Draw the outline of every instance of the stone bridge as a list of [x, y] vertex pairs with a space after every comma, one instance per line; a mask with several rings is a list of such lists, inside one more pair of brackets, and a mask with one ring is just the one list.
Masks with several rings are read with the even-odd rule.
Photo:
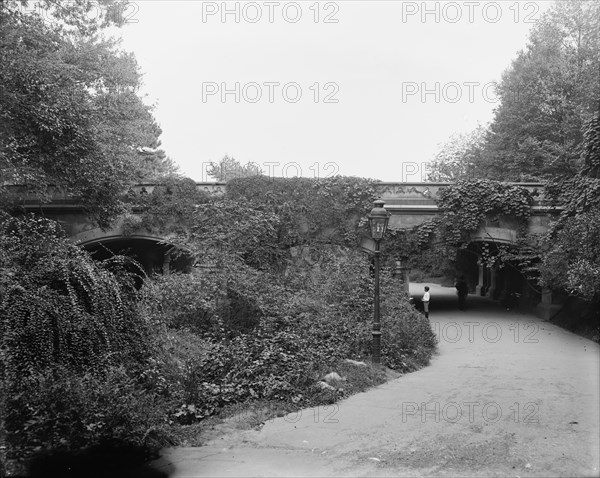
[[[461, 268], [470, 280], [471, 290], [477, 295], [483, 295], [496, 299], [513, 293], [522, 309], [534, 309], [543, 318], [548, 319], [560, 306], [553, 304], [552, 292], [548, 290], [535, 291], [521, 275], [514, 270], [500, 270], [487, 267], [474, 260]], [[385, 207], [392, 214], [390, 218], [390, 227], [396, 229], [413, 227], [434, 218], [439, 212], [436, 200], [441, 189], [452, 183], [388, 183], [384, 182], [377, 185], [379, 197], [386, 202]], [[528, 190], [534, 199], [528, 225], [528, 232], [534, 234], [546, 234], [551, 222], [556, 219], [562, 209], [549, 206], [543, 195], [544, 183], [512, 183]], [[472, 244], [483, 243], [495, 245], [516, 243], [518, 224], [515, 218], [506, 217], [493, 221], [489, 220], [477, 231], [471, 235]], [[404, 276], [403, 281], [406, 291], [408, 288], [409, 270], [398, 264], [399, 272]]]
[[[102, 230], [89, 218], [82, 206], [64, 193], [55, 190], [51, 195], [51, 202], [43, 204], [25, 194], [20, 195], [23, 207], [27, 210], [40, 213], [49, 218], [59, 221], [73, 242], [91, 251], [99, 259], [116, 252], [132, 253], [144, 267], [147, 273], [156, 272], [168, 273], [172, 269], [181, 270], [186, 268], [185, 258], [174, 259], [167, 235], [124, 234], [124, 218], [118, 219], [109, 230]], [[385, 208], [391, 213], [390, 228], [411, 228], [436, 216], [439, 212], [436, 199], [440, 190], [452, 183], [403, 183], [381, 182], [376, 185], [377, 194], [385, 203]], [[528, 230], [533, 233], [544, 233], [559, 210], [549, 207], [543, 200], [543, 183], [514, 183], [529, 190], [534, 199]], [[493, 223], [487, 223], [472, 236], [472, 243], [483, 242], [494, 244], [514, 244], [517, 236], [516, 221], [510, 218], [505, 218]], [[471, 287], [476, 294], [498, 297], [497, 271], [478, 264], [477, 269], [472, 268], [467, 274], [471, 279]], [[226, 187], [225, 183], [197, 183], [198, 188], [216, 196], [224, 194]], [[151, 194], [156, 184], [139, 184], [130, 189], [129, 194]], [[547, 291], [541, 295], [541, 303], [551, 304], [551, 297]], [[504, 278], [500, 288], [507, 290], [509, 278]], [[408, 283], [408, 272], [405, 271], [405, 287]]]
[[[378, 195], [385, 201], [385, 208], [391, 212], [390, 227], [395, 228], [411, 228], [435, 217], [439, 212], [436, 201], [439, 191], [452, 183], [384, 183], [377, 184]], [[534, 198], [531, 216], [529, 220], [529, 233], [546, 233], [555, 213], [561, 212], [544, 204], [543, 196], [544, 185], [539, 183], [512, 183], [528, 190]], [[516, 240], [516, 221], [510, 218], [505, 218], [495, 223], [489, 222], [472, 236], [472, 241], [485, 241], [514, 244]]]

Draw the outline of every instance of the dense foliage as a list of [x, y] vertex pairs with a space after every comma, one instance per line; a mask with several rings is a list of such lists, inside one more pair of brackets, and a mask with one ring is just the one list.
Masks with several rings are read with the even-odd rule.
[[[252, 177], [229, 180], [226, 194], [197, 204], [193, 213], [187, 217], [188, 231], [174, 238], [175, 245], [194, 254], [196, 266], [191, 274], [157, 278], [144, 287], [145, 313], [163, 327], [170, 338], [165, 344], [171, 350], [187, 350], [194, 342], [195, 354], [182, 353], [183, 373], [166, 354], [156, 372], [170, 383], [179, 383], [171, 389], [181, 404], [177, 417], [179, 421], [190, 422], [214, 413], [225, 406], [254, 399], [277, 400], [298, 406], [331, 400], [354, 389], [351, 383], [345, 385], [346, 392], [325, 393], [316, 384], [325, 373], [337, 369], [344, 358], [363, 359], [370, 354], [370, 321], [372, 314], [373, 283], [367, 256], [355, 251], [365, 226], [360, 220], [372, 206], [373, 186], [371, 181], [340, 177], [322, 180]], [[412, 370], [427, 363], [436, 342], [428, 324], [393, 287], [394, 280], [386, 276], [390, 301], [385, 304], [383, 359], [385, 364], [400, 371]]]
[[[215, 413], [222, 407], [250, 400], [264, 399], [286, 402], [292, 406], [307, 406], [330, 401], [355, 391], [358, 386], [351, 377], [339, 390], [323, 391], [317, 384], [327, 372], [343, 370], [343, 358], [366, 360], [370, 354], [373, 285], [363, 255], [339, 249], [329, 251], [319, 248], [305, 251], [307, 257], [320, 257], [309, 269], [300, 256], [294, 262], [287, 276], [240, 266], [236, 268], [194, 271], [191, 276], [173, 275], [148, 284], [144, 292], [149, 315], [160, 321], [168, 332], [167, 348], [180, 351], [181, 363], [173, 363], [172, 355], [158, 362], [156, 373], [172, 385], [169, 391], [179, 399], [180, 407], [175, 415], [181, 423], [188, 423]], [[401, 372], [414, 370], [428, 363], [435, 344], [435, 338], [427, 321], [398, 292], [391, 277], [385, 276], [387, 298], [384, 302], [382, 360], [385, 365]], [[183, 348], [197, 350], [193, 354], [181, 352]]]
[[[564, 291], [597, 305], [599, 299], [600, 261], [596, 226], [600, 212], [600, 189], [599, 178], [600, 138], [598, 115], [600, 104], [600, 83], [597, 78], [600, 67], [600, 29], [598, 24], [600, 5], [597, 1], [556, 1], [540, 18], [531, 30], [528, 44], [507, 69], [498, 85], [499, 106], [486, 132], [477, 131], [448, 142], [433, 162], [431, 178], [442, 179], [467, 178], [487, 178], [500, 180], [548, 182], [544, 195], [564, 209], [546, 237], [526, 237], [521, 233], [515, 248], [494, 247], [491, 256], [485, 248], [477, 252], [487, 264], [513, 262], [526, 277], [534, 279], [536, 287], [546, 286], [556, 291]], [[456, 218], [456, 227], [444, 228], [440, 235], [457, 238], [458, 228], [469, 229], [470, 205], [466, 203]]]
[[227, 183], [226, 194], [211, 195], [198, 189], [192, 180], [183, 178], [166, 178], [159, 182], [149, 194], [132, 195], [129, 200], [142, 213], [128, 216], [125, 222], [126, 233], [148, 233], [168, 237], [172, 243], [194, 255], [201, 262], [218, 263], [222, 266], [233, 260], [241, 260], [256, 268], [282, 268], [290, 248], [307, 244], [328, 243], [356, 247], [366, 232], [365, 219], [372, 206], [375, 195], [374, 181], [359, 178], [337, 177], [317, 180], [305, 178], [277, 179], [264, 176], [233, 178]]
[[173, 234], [184, 234], [188, 231], [191, 224], [190, 219], [198, 205], [208, 202], [209, 196], [205, 191], [199, 190], [194, 179], [167, 176], [159, 179], [152, 184], [152, 189], [149, 194], [144, 187], [139, 194], [131, 190], [125, 199], [131, 208], [135, 208], [137, 214], [129, 214], [125, 217], [124, 226], [124, 233], [143, 232], [152, 235], [164, 235], [167, 231]]
[[476, 129], [469, 133], [465, 134], [453, 134], [441, 147], [433, 159], [429, 164], [430, 173], [427, 179], [434, 182], [451, 182], [462, 179], [473, 178], [475, 173], [474, 169], [475, 165], [480, 163], [482, 152], [486, 137], [487, 129], [480, 125]]
[[227, 196], [235, 201], [243, 201], [252, 207], [276, 213], [279, 217], [280, 222], [278, 230], [279, 242], [284, 247], [296, 246], [313, 242], [321, 242], [342, 244], [353, 247], [357, 245], [364, 232], [366, 214], [371, 210], [375, 196], [374, 184], [372, 180], [350, 177], [334, 177], [321, 179], [297, 178], [270, 178], [263, 176], [256, 177], [236, 179], [229, 182], [227, 186]]
[[540, 18], [532, 28], [528, 43], [505, 72], [497, 86], [497, 94], [500, 101], [482, 142], [480, 131], [474, 132], [456, 146], [456, 142], [448, 142], [432, 164], [432, 178], [447, 177], [448, 171], [470, 178], [486, 178], [507, 181], [532, 181], [574, 176], [580, 168], [579, 149], [583, 142], [584, 125], [597, 111], [600, 98], [600, 83], [597, 78], [600, 67], [600, 29], [598, 23], [600, 4], [596, 1], [556, 1]]
[[[0, 306], [1, 317], [3, 409], [8, 410], [2, 429], [8, 435], [8, 459], [25, 458], [40, 450], [77, 450], [115, 439], [135, 445], [162, 446], [174, 437], [173, 427], [193, 424], [233, 406], [259, 400], [272, 402], [286, 410], [330, 402], [386, 380], [383, 372], [346, 363], [344, 359], [367, 360], [370, 356], [373, 285], [368, 256], [356, 248], [365, 224], [356, 218], [367, 213], [372, 201], [372, 182], [349, 178], [335, 178], [325, 181], [248, 178], [233, 180], [225, 196], [199, 194], [192, 181], [172, 179], [161, 183], [149, 194], [130, 198], [147, 210], [127, 225], [133, 233], [140, 228], [170, 234], [173, 243], [196, 260], [192, 273], [149, 278], [139, 293], [127, 271], [132, 265], [117, 258], [98, 263], [63, 237], [57, 224], [39, 217], [2, 218], [0, 283], [4, 292]], [[386, 268], [382, 280], [384, 289], [382, 363], [402, 373], [426, 366], [436, 345], [429, 323], [408, 302]], [[318, 381], [334, 370], [347, 379], [327, 389]]]
[[124, 352], [139, 357], [143, 350], [143, 323], [136, 314], [134, 303], [126, 296], [132, 293], [127, 282], [119, 282], [115, 276], [104, 267], [93, 262], [84, 251], [68, 242], [61, 234], [58, 224], [32, 215], [24, 218], [4, 219], [0, 231], [2, 266], [0, 280], [3, 292], [0, 307], [3, 319], [1, 334], [4, 346], [11, 351], [3, 363], [18, 376], [26, 376], [37, 370], [59, 364], [78, 370], [87, 370], [122, 361]]
[[[470, 247], [477, 256], [477, 261], [490, 267], [495, 265], [501, 267], [509, 263], [517, 262], [523, 273], [528, 272], [532, 262], [538, 260], [538, 252], [531, 251], [531, 242], [535, 239], [527, 234], [527, 227], [533, 201], [533, 197], [528, 190], [518, 185], [489, 180], [460, 180], [441, 189], [437, 200], [440, 214], [434, 219], [408, 230], [393, 231], [383, 245], [392, 257], [403, 257], [409, 260], [410, 266], [430, 275], [437, 274], [449, 280], [457, 274], [457, 252]], [[479, 231], [483, 226], [502, 227], [516, 231], [515, 245], [494, 244], [494, 240], [472, 243], [473, 234]]]
[[138, 311], [131, 279], [116, 257], [104, 263], [96, 263], [83, 251], [66, 240], [55, 222], [33, 216], [14, 218], [4, 215], [0, 220], [0, 376], [2, 408], [5, 412], [2, 430], [7, 446], [8, 460], [22, 460], [37, 450], [48, 449], [75, 450], [98, 443], [105, 439], [120, 439], [132, 443], [163, 443], [161, 436], [150, 433], [166, 423], [155, 403], [159, 398], [143, 384], [139, 377], [151, 355], [153, 339], [151, 329]]
[[164, 445], [166, 435], [161, 431], [166, 422], [163, 400], [141, 377], [151, 355], [155, 336], [139, 313], [131, 276], [125, 272], [132, 264], [116, 257], [99, 264], [64, 238], [57, 223], [34, 217], [9, 218], [3, 211], [17, 212], [16, 206], [26, 189], [30, 197], [43, 202], [57, 190], [80, 201], [103, 227], [124, 209], [122, 194], [131, 183], [174, 173], [176, 168], [159, 147], [160, 128], [138, 94], [141, 76], [133, 55], [121, 51], [117, 42], [102, 36], [105, 26], [119, 24], [125, 2], [117, 0], [59, 2], [44, 0], [35, 3], [11, 0], [0, 2], [0, 416], [0, 475], [4, 475], [6, 457], [13, 472], [32, 454], [42, 450], [72, 452], [112, 439], [135, 445]]
[[503, 217], [526, 221], [530, 214], [530, 209], [533, 201], [531, 196], [525, 188], [512, 184], [486, 180], [477, 180], [475, 181], [459, 181], [441, 190], [438, 204], [444, 220], [449, 226], [454, 224], [456, 231], [473, 232], [483, 225], [485, 221], [497, 222]]
[[110, 14], [119, 2], [109, 1], [100, 3], [83, 0], [69, 2], [69, 8], [60, 8], [59, 2], [43, 1], [36, 8], [24, 9], [17, 0], [0, 1], [0, 92], [0, 204], [13, 201], [5, 185], [22, 185], [40, 200], [45, 200], [51, 187], [65, 191], [85, 204], [101, 223], [105, 224], [124, 208], [119, 196], [128, 184], [174, 172], [174, 165], [158, 148], [161, 131], [154, 119], [150, 107], [144, 104], [138, 94], [141, 76], [133, 55], [120, 51], [117, 42], [101, 37], [101, 29], [119, 16]]
[[259, 165], [249, 162], [244, 165], [242, 164], [234, 158], [226, 155], [218, 162], [211, 162], [207, 168], [207, 172], [214, 180], [226, 182], [232, 179], [263, 175], [263, 172]]
[[194, 252], [198, 259], [204, 262], [215, 263], [220, 267], [225, 267], [232, 262], [243, 263], [259, 269], [278, 266], [281, 255], [281, 247], [278, 241], [279, 216], [267, 210], [257, 209], [241, 201], [236, 201], [225, 197], [197, 206], [189, 232], [184, 239], [183, 246]]
[[564, 205], [564, 209], [559, 218], [553, 225], [544, 243], [545, 252], [541, 268], [543, 283], [554, 289], [563, 289], [596, 303], [600, 300], [600, 245], [598, 240], [600, 233], [600, 116], [596, 116], [589, 122], [585, 131], [585, 141], [581, 152], [582, 158], [582, 168], [574, 179], [551, 183], [548, 188], [549, 194], [553, 195], [557, 203]]

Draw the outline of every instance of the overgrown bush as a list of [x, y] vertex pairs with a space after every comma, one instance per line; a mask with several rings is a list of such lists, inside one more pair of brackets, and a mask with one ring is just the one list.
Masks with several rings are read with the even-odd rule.
[[544, 256], [540, 268], [544, 281], [544, 285], [556, 290], [563, 289], [590, 302], [600, 301], [600, 244], [597, 239], [600, 235], [600, 211], [580, 213], [576, 216], [566, 218], [562, 220], [560, 228], [544, 241], [548, 249]]
[[57, 223], [35, 216], [11, 217], [3, 216], [0, 220], [0, 378], [2, 384], [2, 408], [5, 412], [2, 433], [6, 433], [7, 455], [11, 461], [24, 460], [37, 450], [59, 448], [69, 451], [95, 444], [110, 437], [137, 444], [144, 442], [159, 444], [164, 420], [158, 395], [143, 386], [140, 378], [151, 356], [153, 340], [148, 324], [138, 312], [131, 277], [113, 274], [121, 269], [115, 266], [116, 257], [109, 264], [95, 263], [88, 254], [65, 239]]
[[159, 396], [141, 388], [134, 378], [130, 376], [124, 367], [111, 367], [101, 373], [75, 374], [67, 368], [60, 367], [53, 370], [47, 369], [30, 375], [17, 383], [10, 384], [8, 388], [7, 409], [8, 459], [17, 460], [45, 450], [57, 450], [74, 451], [114, 440], [132, 445], [160, 447], [168, 444], [167, 420], [164, 413], [165, 403]]
[[4, 352], [2, 364], [5, 372], [21, 377], [60, 364], [75, 371], [102, 370], [107, 364], [117, 364], [125, 360], [138, 360], [147, 355], [148, 329], [136, 310], [132, 299], [133, 289], [127, 277], [119, 278], [92, 260], [87, 253], [65, 239], [57, 223], [35, 216], [28, 216], [20, 218], [8, 218], [0, 223], [0, 282], [3, 292], [0, 302], [0, 338]]
[[437, 339], [430, 325], [429, 320], [415, 310], [413, 306], [399, 294], [387, 289], [384, 302], [384, 314], [382, 320], [382, 362], [390, 368], [403, 372], [411, 372], [419, 369], [428, 364], [437, 343]]
[[546, 189], [547, 193], [556, 203], [565, 206], [558, 219], [553, 223], [543, 242], [545, 251], [541, 268], [542, 283], [547, 287], [564, 290], [587, 301], [598, 309], [600, 304], [600, 248], [598, 239], [600, 230], [600, 115], [595, 113], [586, 126], [584, 132], [584, 140], [581, 151], [582, 168], [574, 178], [550, 183]]
[[196, 268], [189, 274], [174, 274], [167, 276], [158, 276], [147, 282], [141, 292], [143, 298], [141, 305], [149, 321], [158, 322], [172, 329], [186, 329], [203, 336], [220, 336], [226, 333], [231, 335], [252, 330], [264, 316], [280, 316], [287, 303], [285, 297], [290, 294], [278, 283], [274, 281], [274, 276], [249, 267], [242, 263], [236, 262], [222, 268]]
[[[216, 413], [225, 407], [253, 400], [282, 401], [294, 406], [312, 405], [321, 401], [328, 403], [342, 395], [323, 392], [316, 383], [346, 359], [368, 360], [371, 350], [373, 280], [369, 274], [369, 262], [366, 254], [339, 247], [315, 246], [313, 250], [289, 258], [288, 270], [282, 273], [249, 269], [245, 265], [223, 270], [198, 269], [192, 275], [175, 275], [159, 278], [147, 284], [142, 292], [145, 313], [154, 318], [163, 335], [162, 350], [153, 381], [171, 383], [171, 398], [179, 404], [172, 412], [172, 418], [182, 424], [188, 424]], [[400, 372], [412, 371], [427, 364], [435, 345], [435, 339], [427, 320], [415, 311], [398, 289], [390, 274], [384, 270], [383, 277], [383, 364]], [[235, 308], [250, 327], [243, 328], [239, 317], [235, 320], [223, 320]], [[313, 261], [312, 268], [307, 269], [304, 260]], [[231, 300], [232, 287], [235, 291], [235, 301]], [[248, 305], [241, 310], [239, 304]], [[299, 275], [304, 266], [304, 276]]]
[[[87, 254], [63, 238], [56, 223], [35, 217], [2, 218], [0, 232], [0, 284], [5, 292], [0, 300], [2, 355], [2, 389], [8, 398], [0, 404], [7, 412], [4, 427], [9, 433], [10, 458], [26, 457], [40, 449], [73, 450], [95, 446], [113, 438], [124, 444], [158, 446], [169, 442], [169, 426], [194, 423], [238, 404], [267, 401], [282, 404], [284, 409], [324, 404], [383, 381], [384, 373], [368, 366], [365, 370], [351, 370], [344, 359], [370, 360], [373, 286], [370, 258], [355, 249], [362, 225], [355, 216], [364, 213], [370, 193], [369, 181], [335, 179], [303, 191], [304, 181], [285, 183], [296, 187], [282, 207], [274, 206], [289, 192], [279, 184], [266, 195], [251, 184], [252, 200], [244, 201], [239, 188], [233, 196], [195, 204], [183, 200], [187, 227], [173, 229], [176, 245], [194, 255], [197, 262], [191, 273], [149, 278], [139, 293], [115, 257], [108, 263], [94, 263]], [[410, 306], [385, 267], [382, 276], [383, 364], [404, 373], [426, 364], [435, 346], [428, 322]], [[350, 380], [331, 389], [318, 384], [332, 370], [349, 376]], [[164, 198], [168, 205], [155, 204], [159, 216], [180, 207]], [[169, 218], [158, 217], [147, 223], [151, 227], [169, 227]], [[333, 216], [311, 216], [322, 210], [323, 202], [332, 206]], [[296, 213], [306, 214], [308, 229], [296, 221]], [[325, 226], [338, 220], [329, 236]], [[299, 232], [302, 240], [291, 240]]]

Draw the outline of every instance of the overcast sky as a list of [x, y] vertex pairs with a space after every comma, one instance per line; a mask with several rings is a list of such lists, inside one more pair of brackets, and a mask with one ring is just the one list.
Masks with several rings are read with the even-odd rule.
[[255, 162], [269, 175], [324, 177], [334, 174], [375, 178], [386, 181], [420, 181], [423, 167], [453, 133], [464, 133], [490, 121], [496, 102], [493, 85], [526, 43], [529, 30], [550, 2], [506, 1], [423, 2], [381, 1], [220, 2], [136, 0], [123, 13], [129, 22], [121, 32], [124, 50], [134, 51], [144, 75], [143, 93], [156, 105], [155, 115], [163, 130], [163, 148], [180, 166], [183, 173], [199, 181], [206, 180], [205, 165], [228, 154], [243, 163]]

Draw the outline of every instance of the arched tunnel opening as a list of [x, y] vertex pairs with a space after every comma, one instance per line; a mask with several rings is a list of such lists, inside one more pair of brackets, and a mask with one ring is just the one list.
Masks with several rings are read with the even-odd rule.
[[[534, 281], [528, 280], [518, 259], [504, 261], [501, 267], [497, 265], [490, 267], [481, 260], [485, 249], [487, 254], [492, 256], [498, 253], [500, 244], [490, 241], [473, 241], [466, 248], [457, 250], [456, 260], [452, 262], [454, 277], [448, 277], [440, 285], [453, 289], [453, 295], [445, 295], [436, 299], [436, 309], [441, 310], [456, 310], [458, 301], [454, 286], [457, 280], [463, 277], [467, 283], [469, 291], [467, 301], [476, 297], [476, 301], [470, 300], [471, 307], [476, 303], [481, 307], [487, 301], [478, 299], [486, 297], [490, 307], [501, 307], [512, 310], [532, 311], [541, 300], [541, 292], [539, 287]], [[416, 306], [420, 308], [419, 302], [424, 290], [411, 287], [411, 294]], [[426, 281], [420, 280], [419, 285], [427, 285]], [[503, 248], [510, 247], [510, 244], [501, 244]], [[439, 284], [440, 280], [431, 280], [435, 284]]]
[[103, 261], [115, 256], [124, 256], [133, 260], [129, 263], [125, 263], [125, 267], [127, 271], [134, 274], [136, 288], [140, 289], [145, 278], [157, 274], [169, 274], [175, 272], [191, 272], [193, 264], [193, 259], [192, 255], [158, 239], [139, 237], [118, 237], [96, 240], [82, 245], [83, 248], [89, 252], [94, 260]]

